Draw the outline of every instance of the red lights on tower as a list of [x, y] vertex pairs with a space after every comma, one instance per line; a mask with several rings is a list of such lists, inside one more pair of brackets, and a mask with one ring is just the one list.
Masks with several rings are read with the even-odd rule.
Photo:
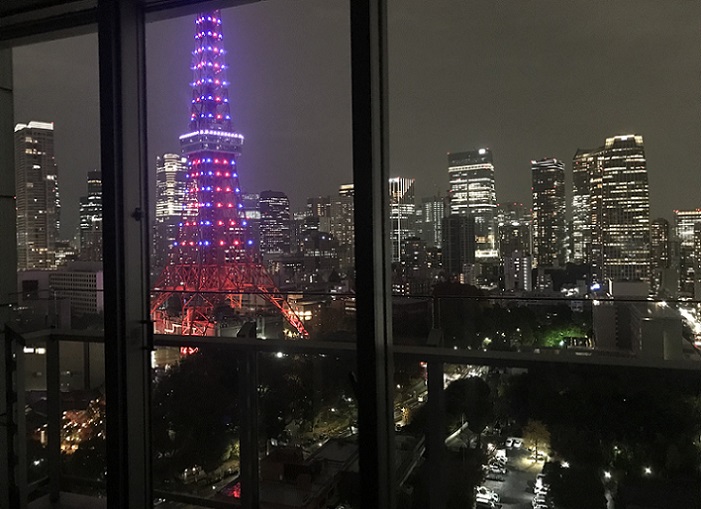
[[225, 52], [219, 47], [222, 37], [219, 10], [197, 15], [192, 67], [193, 73], [191, 110], [189, 126], [190, 132], [180, 137], [182, 151], [188, 160], [186, 177], [189, 187], [177, 241], [173, 245], [169, 262], [155, 284], [152, 313], [157, 333], [176, 331], [184, 335], [214, 335], [216, 328], [215, 311], [224, 306], [237, 309], [245, 318], [244, 303], [248, 306], [255, 300], [262, 300], [277, 309], [291, 326], [295, 334], [306, 338], [307, 333], [300, 319], [276, 287], [264, 268], [246, 248], [253, 243], [247, 238], [237, 172], [230, 171], [241, 152], [244, 137], [232, 130], [227, 84], [223, 73], [226, 67], [223, 61]]

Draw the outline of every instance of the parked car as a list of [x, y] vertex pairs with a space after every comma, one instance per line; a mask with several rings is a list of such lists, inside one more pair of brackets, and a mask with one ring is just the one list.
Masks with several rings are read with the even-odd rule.
[[484, 486], [478, 486], [476, 490], [477, 497], [484, 497], [489, 499], [495, 502], [499, 502], [500, 496], [493, 490]]

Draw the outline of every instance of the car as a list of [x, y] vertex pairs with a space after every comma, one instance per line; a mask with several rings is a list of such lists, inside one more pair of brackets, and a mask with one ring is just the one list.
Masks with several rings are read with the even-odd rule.
[[489, 468], [492, 473], [506, 474], [507, 472], [506, 468], [500, 465], [496, 464], [491, 464], [490, 463]]
[[539, 505], [539, 504], [543, 504], [547, 505], [547, 501], [545, 497], [539, 495], [535, 497], [534, 498], [532, 502], [532, 506], [535, 507]]
[[480, 498], [482, 497], [486, 498], [495, 502], [499, 502], [500, 497], [495, 491], [488, 488], [484, 486], [480, 486], [476, 488], [476, 497]]
[[543, 494], [541, 495], [546, 495], [549, 491], [549, 485], [544, 483], [539, 486], [534, 487], [534, 492], [536, 495]]
[[508, 448], [512, 448], [513, 447], [514, 439], [512, 438], [507, 438], [505, 442], [505, 446]]
[[476, 509], [496, 509], [497, 507], [495, 503], [494, 502], [478, 501], [477, 501], [476, 505]]

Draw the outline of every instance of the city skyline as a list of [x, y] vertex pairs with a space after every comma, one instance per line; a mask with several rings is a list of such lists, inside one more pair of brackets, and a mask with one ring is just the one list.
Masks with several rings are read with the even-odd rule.
[[[698, 198], [701, 154], [697, 91], [701, 84], [697, 54], [701, 35], [677, 21], [698, 14], [699, 7], [683, 1], [656, 7], [653, 2], [637, 2], [633, 25], [597, 42], [597, 34], [632, 12], [625, 0], [578, 17], [586, 6], [559, 7], [554, 2], [542, 1], [528, 7], [475, 6], [469, 19], [461, 6], [447, 6], [439, 15], [420, 16], [427, 7], [411, 1], [401, 13], [390, 8], [390, 175], [416, 178], [417, 199], [448, 190], [444, 153], [490, 147], [494, 155], [497, 201], [530, 202], [530, 160], [553, 156], [566, 162], [568, 209], [571, 205], [571, 159], [578, 147], [596, 146], [605, 137], [635, 132], [645, 136], [650, 182], [651, 216], [671, 219], [672, 210], [701, 207]], [[246, 152], [241, 161], [244, 193], [272, 189], [288, 193], [293, 211], [302, 208], [307, 196], [334, 195], [339, 184], [351, 182], [350, 141], [349, 47], [345, 6], [311, 1], [289, 5], [271, 2], [224, 10], [234, 128], [246, 136]], [[71, 237], [78, 222], [78, 199], [84, 192], [84, 173], [98, 167], [97, 44], [83, 44], [91, 35], [18, 48], [15, 52], [16, 123], [38, 120], [55, 121], [57, 153], [64, 207], [62, 238]], [[177, 137], [187, 129], [183, 105], [190, 71], [180, 58], [191, 50], [179, 35], [187, 28], [189, 16], [149, 25], [149, 163], [155, 174], [156, 154], [177, 151]], [[443, 39], [435, 30], [442, 21], [448, 34], [461, 22], [468, 34], [457, 33], [471, 77], [468, 84], [458, 76], [445, 83], [447, 69], [457, 52], [446, 50], [444, 63], [430, 63], [431, 52], [442, 52]], [[567, 59], [577, 47], [584, 55], [577, 64], [585, 71], [597, 54], [606, 87], [589, 76], [575, 87], [570, 76], [578, 67]], [[407, 34], [420, 19], [435, 44], [419, 49]], [[564, 44], [560, 54], [542, 45], [554, 35]], [[247, 26], [270, 26], [262, 41]], [[492, 89], [496, 81], [519, 84], [519, 89]], [[76, 111], [70, 96], [81, 96], [83, 107]], [[523, 56], [524, 37], [536, 51]], [[581, 28], [591, 28], [591, 39], [582, 40]], [[329, 41], [323, 53], [314, 41]], [[621, 47], [624, 51], [605, 52], [600, 50]], [[315, 19], [305, 16], [307, 4]], [[456, 88], [461, 88], [460, 101], [455, 99]], [[417, 65], [426, 66], [419, 76]]]

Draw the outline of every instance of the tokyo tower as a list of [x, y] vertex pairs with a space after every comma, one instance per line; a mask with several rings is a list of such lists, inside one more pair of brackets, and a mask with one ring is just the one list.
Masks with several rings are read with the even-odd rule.
[[222, 36], [222, 22], [219, 10], [197, 14], [192, 57], [193, 74], [191, 112], [188, 133], [180, 136], [181, 150], [187, 161], [186, 177], [187, 191], [177, 238], [170, 253], [170, 259], [155, 284], [151, 310], [157, 333], [176, 332], [185, 335], [212, 335], [216, 333], [217, 315], [224, 309], [235, 309], [245, 318], [246, 311], [261, 303], [274, 306], [291, 326], [294, 334], [303, 337], [308, 335], [301, 320], [281, 294], [264, 268], [253, 255], [252, 242], [246, 236], [247, 224], [242, 206], [237, 166], [244, 138], [232, 128]]

